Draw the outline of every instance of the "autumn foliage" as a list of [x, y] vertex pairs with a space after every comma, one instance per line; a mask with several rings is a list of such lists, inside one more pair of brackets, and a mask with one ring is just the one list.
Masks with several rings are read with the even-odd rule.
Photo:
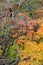
[[[16, 9], [20, 8], [19, 7], [18, 3], [17, 5], [13, 3], [7, 3], [7, 6], [2, 8], [5, 8], [1, 10], [5, 11], [3, 12], [7, 12], [6, 13], [2, 15], [1, 13], [0, 16], [0, 58], [6, 65], [5, 61], [3, 61], [3, 57], [5, 60], [7, 57], [8, 61], [7, 64], [10, 65], [43, 65], [43, 17], [39, 18], [34, 19], [36, 18], [32, 18], [32, 15], [34, 17], [36, 13], [37, 13], [41, 14], [38, 12], [42, 12], [43, 14], [42, 10], [39, 10], [35, 11], [34, 15], [32, 11], [31, 14], [32, 14], [31, 17], [28, 13], [28, 12], [25, 11], [24, 13], [22, 10], [22, 13], [20, 9], [20, 11]], [[20, 6], [22, 9], [23, 2], [22, 5]], [[26, 4], [25, 2], [24, 6]], [[30, 5], [32, 2], [29, 4]], [[32, 4], [31, 6], [33, 6]], [[12, 12], [13, 10], [13, 14]]]

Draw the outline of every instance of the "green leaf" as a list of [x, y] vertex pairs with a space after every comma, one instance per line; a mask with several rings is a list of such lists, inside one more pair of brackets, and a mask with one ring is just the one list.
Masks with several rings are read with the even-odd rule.
[[11, 60], [18, 58], [18, 52], [15, 44], [11, 46], [10, 45], [9, 52], [9, 56]]

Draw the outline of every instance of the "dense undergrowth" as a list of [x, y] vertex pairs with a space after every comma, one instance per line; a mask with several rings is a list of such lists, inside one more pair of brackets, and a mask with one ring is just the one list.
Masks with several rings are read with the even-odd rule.
[[4, 1], [6, 0], [0, 0], [0, 65], [43, 65], [43, 1], [41, 0], [37, 1], [39, 0], [10, 0]]

